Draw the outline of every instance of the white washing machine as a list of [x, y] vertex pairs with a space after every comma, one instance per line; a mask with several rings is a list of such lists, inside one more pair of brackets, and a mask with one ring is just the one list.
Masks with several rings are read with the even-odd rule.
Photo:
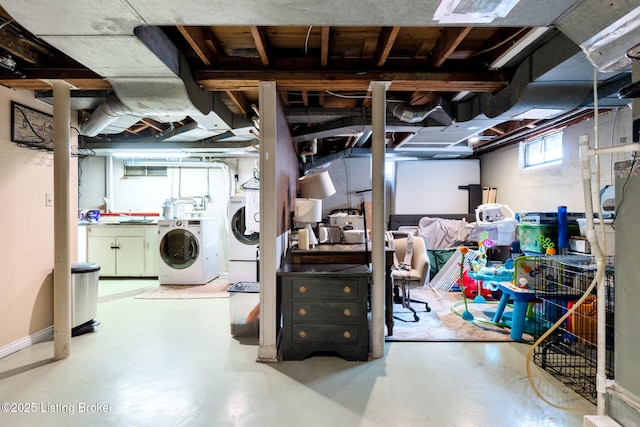
[[231, 196], [229, 207], [230, 228], [228, 250], [228, 257], [229, 261], [228, 272], [228, 279], [230, 283], [245, 282], [259, 282], [258, 269], [258, 260], [259, 232], [246, 233], [246, 217], [245, 219], [247, 198], [246, 196]]
[[200, 285], [205, 284], [219, 276], [219, 263], [218, 244], [219, 236], [217, 219], [201, 218], [186, 219], [162, 219], [158, 221], [159, 245], [159, 261], [158, 276], [160, 284], [183, 285]]

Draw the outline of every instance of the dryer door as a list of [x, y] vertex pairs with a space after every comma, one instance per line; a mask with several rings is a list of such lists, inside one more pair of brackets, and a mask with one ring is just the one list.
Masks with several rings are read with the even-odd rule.
[[246, 235], [245, 233], [246, 229], [245, 214], [245, 208], [244, 206], [237, 210], [231, 219], [231, 230], [233, 235], [237, 241], [243, 244], [248, 245], [257, 245], [259, 242], [259, 233], [253, 233]]
[[183, 229], [172, 229], [161, 239], [160, 246], [160, 255], [163, 262], [172, 268], [177, 269], [184, 269], [189, 267], [195, 263], [199, 255], [200, 250], [197, 238], [194, 234], [187, 230]]

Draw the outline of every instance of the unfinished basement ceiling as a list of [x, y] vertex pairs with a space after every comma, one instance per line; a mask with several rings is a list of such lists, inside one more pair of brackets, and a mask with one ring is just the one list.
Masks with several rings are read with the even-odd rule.
[[259, 143], [259, 81], [276, 81], [297, 151], [311, 153], [313, 162], [338, 156], [367, 155], [370, 144], [371, 122], [370, 81], [388, 81], [387, 152], [390, 157], [446, 158], [465, 157], [520, 139], [531, 132], [582, 119], [592, 114], [594, 63], [597, 67], [599, 103], [602, 108], [617, 108], [629, 102], [616, 96], [620, 88], [630, 83], [630, 68], [623, 53], [640, 39], [636, 22], [640, 9], [636, 1], [593, 1], [543, 0], [532, 2], [505, 0], [384, 1], [374, 0], [361, 7], [345, 1], [256, 1], [213, 2], [129, 0], [107, 5], [98, 0], [44, 1], [0, 0], [0, 59], [0, 84], [17, 89], [33, 89], [44, 102], [51, 102], [50, 79], [63, 79], [73, 85], [72, 107], [79, 111], [80, 129], [88, 146], [103, 152], [127, 149], [172, 149], [207, 155], [254, 154]]

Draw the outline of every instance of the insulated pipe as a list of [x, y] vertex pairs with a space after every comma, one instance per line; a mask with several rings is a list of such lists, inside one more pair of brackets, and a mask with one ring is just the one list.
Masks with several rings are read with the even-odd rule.
[[71, 316], [72, 305], [71, 288], [71, 252], [70, 247], [71, 225], [70, 192], [70, 86], [64, 81], [53, 81], [53, 121], [54, 187], [54, 270], [53, 311], [54, 329], [54, 359], [59, 360], [71, 356], [71, 331], [72, 327]]
[[386, 102], [386, 84], [382, 82], [372, 82], [371, 87], [373, 96], [372, 105], [372, 151], [371, 164], [372, 186], [372, 222], [371, 226], [372, 238], [372, 255], [371, 253], [373, 283], [372, 288], [372, 307], [371, 356], [377, 358], [384, 357], [385, 282], [386, 266], [384, 237], [385, 233], [384, 221], [385, 217], [385, 176], [384, 172], [385, 156], [386, 112], [385, 106]]

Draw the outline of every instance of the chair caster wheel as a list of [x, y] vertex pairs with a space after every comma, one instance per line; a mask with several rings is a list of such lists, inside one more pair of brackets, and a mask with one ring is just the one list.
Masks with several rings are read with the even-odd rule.
[[426, 312], [430, 312], [431, 310], [431, 309], [428, 304], [429, 303], [425, 303], [425, 308]]
[[420, 320], [418, 315], [414, 314], [414, 321], [417, 322]]

